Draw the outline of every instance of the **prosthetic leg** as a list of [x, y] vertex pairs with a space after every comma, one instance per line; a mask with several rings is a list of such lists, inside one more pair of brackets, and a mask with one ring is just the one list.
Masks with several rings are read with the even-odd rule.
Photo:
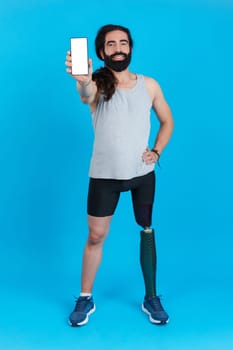
[[135, 204], [134, 207], [135, 215], [137, 223], [144, 228], [140, 233], [141, 234], [140, 249], [140, 262], [144, 280], [145, 288], [145, 296], [144, 300], [142, 304], [142, 311], [146, 313], [149, 317], [150, 322], [162, 325], [168, 323], [169, 317], [167, 313], [164, 309], [161, 303], [160, 299], [156, 294], [156, 268], [157, 262], [155, 242], [154, 231], [151, 227], [150, 229], [151, 221], [152, 205], [139, 205], [141, 206]]
[[136, 222], [144, 229], [140, 233], [141, 237], [140, 244], [140, 262], [144, 280], [145, 286], [145, 297], [151, 297], [156, 296], [156, 263], [157, 261], [156, 256], [155, 239], [154, 234], [154, 230], [150, 227], [152, 219], [152, 204], [144, 204], [144, 205], [134, 202], [134, 210]]
[[140, 247], [140, 262], [144, 280], [145, 286], [145, 296], [147, 297], [151, 297], [156, 296], [156, 264], [157, 260], [156, 255], [156, 249], [155, 245], [154, 230], [150, 228], [146, 227], [145, 228], [145, 229], [140, 232], [141, 236]]

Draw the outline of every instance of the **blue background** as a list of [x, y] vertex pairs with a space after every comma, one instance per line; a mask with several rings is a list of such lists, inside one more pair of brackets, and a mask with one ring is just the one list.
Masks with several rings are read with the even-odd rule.
[[[232, 106], [233, 56], [232, 38], [233, 32], [233, 1], [192, 1], [120, 0], [111, 2], [106, 0], [85, 2], [54, 0], [40, 1], [24, 0], [18, 1], [8, 0], [0, 3], [0, 123], [0, 235], [0, 345], [1, 349], [117, 349], [229, 349], [233, 347], [232, 294], [233, 290], [232, 271], [232, 193], [232, 152], [233, 110]], [[73, 295], [79, 295], [82, 252], [87, 237], [86, 214], [87, 175], [93, 140], [93, 133], [88, 107], [80, 102], [74, 82], [65, 72], [65, 57], [71, 36], [89, 36], [89, 52], [97, 69], [102, 65], [95, 56], [93, 41], [100, 26], [109, 23], [121, 24], [130, 28], [135, 43], [131, 70], [151, 76], [158, 80], [171, 107], [175, 122], [174, 134], [161, 159], [162, 168], [157, 170], [157, 194], [153, 217], [158, 249], [158, 289], [171, 318], [170, 324], [164, 328], [151, 325], [140, 309], [144, 291], [139, 262], [139, 227], [135, 225], [129, 193], [123, 194], [112, 223], [110, 234], [105, 244], [103, 260], [96, 280], [94, 292], [97, 310], [86, 327], [74, 329], [67, 325], [67, 318], [74, 305]], [[158, 124], [152, 114], [152, 136], [157, 132]]]

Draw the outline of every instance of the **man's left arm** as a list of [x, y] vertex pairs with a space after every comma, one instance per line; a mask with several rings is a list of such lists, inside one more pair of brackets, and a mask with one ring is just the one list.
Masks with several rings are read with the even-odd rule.
[[161, 153], [168, 143], [171, 137], [174, 125], [172, 114], [169, 106], [165, 99], [162, 91], [160, 86], [154, 79], [150, 78], [146, 78], [146, 84], [147, 88], [152, 100], [152, 106], [154, 110], [159, 121], [160, 125], [153, 147], [150, 151], [149, 148], [143, 155], [143, 160], [148, 164], [155, 162], [159, 159]]

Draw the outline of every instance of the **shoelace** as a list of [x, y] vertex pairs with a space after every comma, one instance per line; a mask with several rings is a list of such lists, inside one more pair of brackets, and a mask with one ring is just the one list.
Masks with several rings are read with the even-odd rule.
[[76, 303], [74, 311], [83, 312], [85, 309], [86, 305], [90, 300], [90, 298], [88, 297], [78, 297], [80, 298], [76, 298]]
[[159, 297], [152, 297], [152, 298], [148, 300], [153, 308], [158, 311], [164, 311], [164, 310], [161, 304], [160, 299]]

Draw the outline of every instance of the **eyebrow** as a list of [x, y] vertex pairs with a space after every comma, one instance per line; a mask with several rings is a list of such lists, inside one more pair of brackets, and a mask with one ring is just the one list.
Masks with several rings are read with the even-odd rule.
[[[126, 39], [122, 39], [121, 38], [120, 43], [128, 43], [130, 42]], [[109, 40], [109, 41], [104, 42], [107, 44], [115, 43], [117, 41], [113, 40]]]

